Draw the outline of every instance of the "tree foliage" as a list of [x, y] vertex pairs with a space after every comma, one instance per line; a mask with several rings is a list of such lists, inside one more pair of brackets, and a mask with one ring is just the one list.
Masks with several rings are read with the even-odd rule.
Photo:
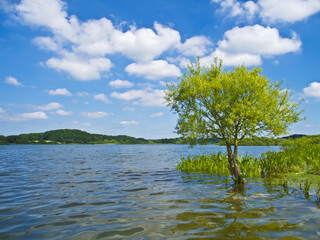
[[[168, 90], [165, 97], [168, 104], [174, 112], [178, 113], [178, 121], [176, 127], [177, 133], [188, 139], [191, 145], [194, 145], [198, 139], [221, 139], [226, 143], [231, 173], [236, 177], [236, 181], [241, 181], [241, 173], [236, 160], [237, 154], [237, 148], [240, 141], [246, 137], [251, 137], [263, 134], [274, 136], [285, 134], [290, 125], [300, 120], [299, 103], [294, 102], [290, 89], [281, 89], [282, 82], [271, 82], [267, 77], [262, 75], [262, 68], [257, 68], [249, 69], [244, 66], [234, 67], [231, 71], [222, 70], [222, 61], [217, 59], [210, 67], [201, 67], [199, 59], [197, 63], [189, 65], [183, 76], [179, 79], [177, 84], [168, 84]], [[233, 152], [231, 147], [233, 144], [234, 147]]]

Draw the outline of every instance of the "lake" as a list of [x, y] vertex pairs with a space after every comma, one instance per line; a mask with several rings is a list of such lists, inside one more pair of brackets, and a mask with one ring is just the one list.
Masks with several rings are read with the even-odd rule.
[[[218, 146], [199, 146], [191, 149], [186, 145], [10, 145], [0, 147], [0, 239], [320, 239], [320, 205], [312, 191], [309, 200], [304, 197], [303, 191], [298, 188], [272, 184], [266, 179], [250, 179], [244, 190], [234, 191], [229, 178], [207, 174], [187, 174], [176, 171], [175, 166], [182, 156], [224, 151], [226, 147]], [[242, 154], [249, 153], [257, 156], [268, 150], [278, 151], [278, 147], [239, 147]]]

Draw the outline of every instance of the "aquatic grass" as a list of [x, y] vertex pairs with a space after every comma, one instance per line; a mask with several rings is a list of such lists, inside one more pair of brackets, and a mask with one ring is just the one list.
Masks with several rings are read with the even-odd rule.
[[[226, 175], [230, 174], [228, 159], [227, 154], [223, 154], [221, 151], [216, 154], [215, 153], [204, 155], [191, 156], [185, 157], [187, 158], [182, 157], [180, 162], [177, 164], [176, 169], [181, 171], [190, 173], [195, 172], [199, 172], [215, 174], [221, 174]], [[261, 168], [259, 164], [259, 160], [249, 155], [245, 155], [243, 156], [239, 156], [237, 160], [243, 173], [245, 177], [255, 177], [261, 175]]]
[[[268, 151], [257, 158], [250, 155], [238, 156], [237, 161], [244, 176], [253, 178], [258, 177], [269, 177], [287, 174], [303, 174], [320, 175], [320, 145], [319, 143], [307, 138], [299, 138], [301, 139], [291, 140], [286, 142], [286, 145], [282, 146], [279, 152]], [[228, 167], [229, 165], [227, 155], [220, 152], [216, 154], [193, 156], [189, 156], [185, 158], [181, 158], [181, 162], [176, 166], [177, 170], [181, 170], [183, 172], [200, 172], [216, 174], [231, 174]]]
[[176, 168], [177, 170], [181, 170], [183, 172], [194, 172], [215, 173], [219, 173], [224, 174], [229, 173], [227, 155], [220, 152], [217, 154], [203, 155], [193, 156], [195, 157], [190, 156], [186, 157], [187, 158], [181, 157], [181, 162], [177, 164]]

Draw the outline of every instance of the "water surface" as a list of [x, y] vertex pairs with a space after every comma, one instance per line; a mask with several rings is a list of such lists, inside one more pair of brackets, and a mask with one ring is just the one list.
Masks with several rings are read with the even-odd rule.
[[[215, 175], [203, 174], [188, 174], [177, 172], [175, 166], [181, 156], [223, 151], [225, 147], [215, 146], [202, 146], [191, 149], [184, 145], [12, 145], [8, 146], [0, 146], [0, 239], [172, 239], [320, 239], [320, 214], [315, 195], [311, 193], [310, 201], [306, 200], [301, 190], [280, 185], [275, 185], [266, 180], [257, 180], [249, 179], [249, 183], [243, 190], [235, 191], [227, 178]], [[243, 154], [248, 152], [256, 156], [267, 150], [278, 150], [278, 147], [241, 147], [239, 151]]]

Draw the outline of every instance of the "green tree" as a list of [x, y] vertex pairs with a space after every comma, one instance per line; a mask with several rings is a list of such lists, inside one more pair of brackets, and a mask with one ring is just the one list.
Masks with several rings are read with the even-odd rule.
[[3, 145], [8, 144], [6, 137], [2, 135], [0, 135], [0, 145]]
[[176, 127], [177, 133], [188, 140], [191, 146], [196, 144], [198, 139], [202, 139], [206, 140], [220, 138], [226, 143], [230, 173], [234, 176], [235, 183], [246, 183], [244, 179], [237, 161], [238, 147], [239, 142], [247, 136], [250, 137], [262, 134], [267, 134], [270, 136], [275, 136], [285, 134], [289, 126], [297, 121], [301, 120], [300, 116], [303, 111], [298, 111], [300, 104], [293, 101], [292, 93], [290, 90], [281, 88], [282, 82], [272, 82], [261, 74], [262, 69], [256, 67], [251, 70], [244, 66], [234, 67], [231, 71], [222, 70], [222, 60], [215, 59], [214, 63], [209, 67], [200, 67], [199, 57], [196, 64], [190, 64], [182, 77], [178, 79], [178, 84], [171, 83], [167, 85], [168, 89], [165, 97], [167, 104], [174, 112], [178, 113], [178, 119]]

